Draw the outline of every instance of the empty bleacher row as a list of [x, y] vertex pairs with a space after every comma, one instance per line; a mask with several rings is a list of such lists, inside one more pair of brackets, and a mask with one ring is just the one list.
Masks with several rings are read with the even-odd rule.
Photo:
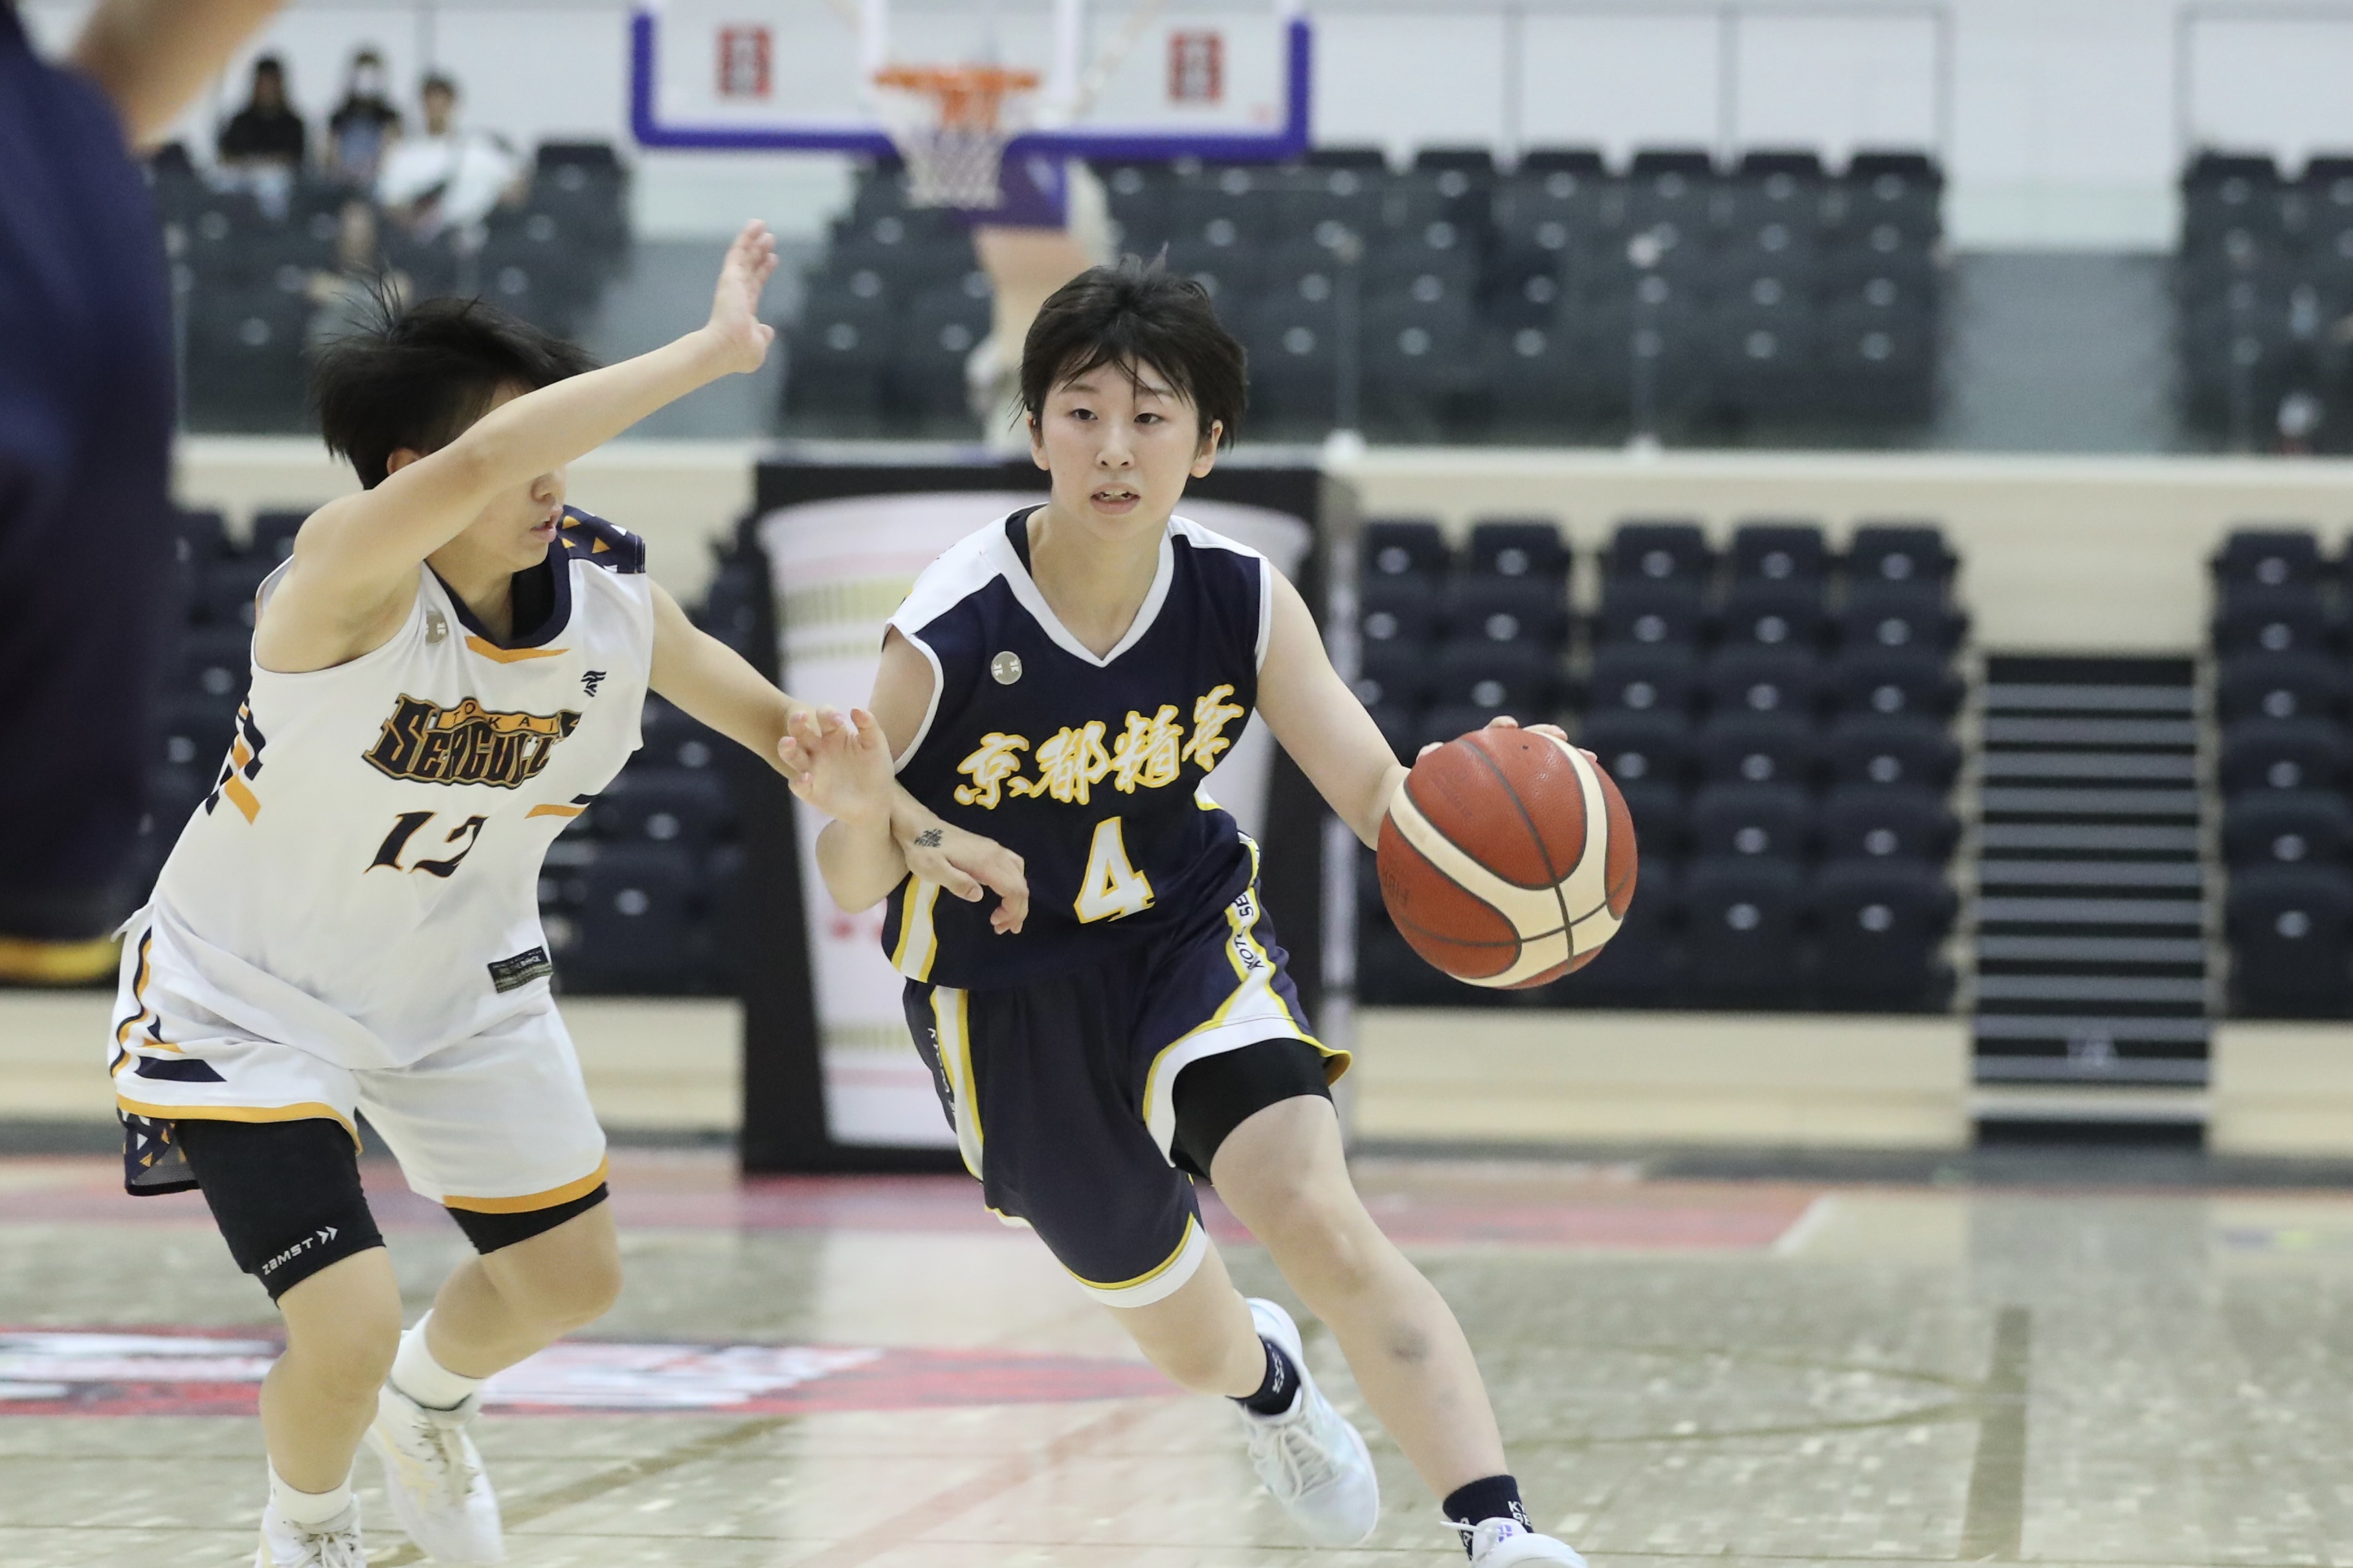
[[2243, 447], [2353, 448], [2353, 341], [2343, 329], [2353, 310], [2353, 156], [2314, 154], [2292, 180], [2269, 155], [2205, 152], [2193, 158], [2181, 174], [2182, 226], [2175, 263], [2176, 342], [2184, 413], [2192, 424]]
[[[1957, 907], [1943, 871], [1959, 831], [1947, 800], [1960, 760], [1948, 727], [1964, 691], [1951, 661], [1968, 624], [1950, 598], [1955, 558], [1933, 526], [1864, 523], [1840, 558], [1810, 522], [1750, 522], [1736, 529], [1721, 558], [1695, 522], [1629, 521], [1595, 561], [1599, 592], [1589, 615], [1572, 611], [1569, 552], [1549, 520], [1474, 522], [1458, 552], [1434, 522], [1392, 519], [1366, 524], [1357, 560], [1358, 690], [1402, 759], [1507, 712], [1525, 722], [1556, 719], [1601, 760], [1623, 792], [1641, 839], [1640, 885], [1627, 928], [1579, 974], [1525, 994], [1539, 1005], [1806, 1006], [1936, 1010], [1947, 1004], [1952, 978], [1939, 955]], [[1480, 995], [1415, 962], [1381, 906], [1368, 851], [1360, 878], [1358, 994], [1371, 1003], [1459, 1005]]]
[[2232, 955], [2232, 1010], [2247, 1016], [2344, 1016], [2353, 1003], [2353, 805], [2348, 800], [2353, 761], [2345, 722], [2352, 684], [2346, 663], [2347, 560], [2324, 558], [2316, 533], [2301, 527], [2266, 527], [2234, 531], [2213, 562], [2218, 600], [2214, 626], [2216, 716], [2221, 727], [2217, 775], [2224, 798], [2222, 847], [2229, 876], [2225, 926]]
[[[1352, 424], [1388, 439], [1525, 437], [1683, 422], [1824, 419], [1879, 426], [1926, 418], [1936, 392], [1942, 263], [1941, 171], [1921, 153], [1859, 153], [1834, 176], [1811, 152], [1753, 153], [1723, 168], [1704, 152], [1645, 151], [1617, 173], [1588, 149], [1534, 150], [1503, 169], [1484, 149], [1424, 149], [1407, 171], [1391, 170], [1376, 149], [1323, 148], [1295, 165], [1138, 164], [1102, 168], [1119, 246], [1201, 279], [1250, 353], [1252, 429], [1304, 437]], [[963, 229], [944, 213], [908, 208], [899, 170], [871, 166], [807, 279], [785, 392], [788, 425], [833, 434], [913, 433], [969, 424], [962, 367], [989, 325], [989, 290]]]
[[409, 297], [479, 296], [562, 336], [575, 334], [628, 257], [627, 174], [609, 143], [551, 142], [539, 147], [527, 192], [520, 204], [495, 208], [477, 236], [448, 231], [429, 240], [416, 239], [367, 206], [364, 195], [338, 184], [305, 176], [292, 186], [283, 216], [272, 216], [248, 190], [215, 188], [182, 160], [158, 159], [151, 166], [155, 199], [174, 273], [189, 421], [201, 428], [286, 431], [302, 424], [306, 389], [304, 351], [315, 334], [350, 318], [349, 297], [382, 275], [404, 280]]
[[[539, 889], [542, 913], [562, 985], [567, 990], [649, 994], [717, 993], [733, 990], [735, 945], [721, 934], [744, 928], [732, 910], [742, 863], [731, 769], [740, 750], [656, 697], [648, 698], [642, 720], [643, 745], [622, 773], [549, 849]], [[152, 880], [184, 825], [213, 789], [248, 685], [254, 594], [264, 576], [288, 555], [305, 510], [259, 511], [248, 542], [232, 541], [218, 511], [180, 513], [179, 555], [186, 623], [166, 668], [151, 759], [151, 813], [142, 838], [145, 879]], [[758, 581], [747, 564], [724, 560], [695, 616], [698, 624], [740, 651], [751, 648]]]

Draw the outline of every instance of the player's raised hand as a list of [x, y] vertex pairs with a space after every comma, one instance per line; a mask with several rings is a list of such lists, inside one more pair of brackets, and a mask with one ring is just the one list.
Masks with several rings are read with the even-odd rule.
[[948, 825], [925, 813], [923, 822], [894, 822], [894, 829], [910, 868], [917, 878], [936, 883], [965, 902], [978, 901], [987, 890], [998, 894], [998, 906], [989, 913], [992, 929], [1003, 935], [1020, 931], [1029, 904], [1023, 858], [994, 840]]
[[761, 221], [749, 221], [729, 247], [720, 275], [706, 331], [722, 350], [730, 371], [747, 373], [757, 369], [763, 363], [775, 336], [774, 329], [760, 320], [758, 310], [762, 290], [778, 265], [775, 237]]
[[890, 819], [895, 783], [888, 744], [880, 725], [863, 710], [853, 709], [847, 721], [836, 710], [797, 710], [788, 721], [787, 732], [778, 742], [778, 756], [795, 794], [834, 819], [857, 826], [871, 826]]

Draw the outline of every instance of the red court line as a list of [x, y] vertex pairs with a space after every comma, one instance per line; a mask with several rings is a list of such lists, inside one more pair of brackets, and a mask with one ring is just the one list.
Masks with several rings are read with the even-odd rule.
[[[1817, 1194], [1802, 1188], [1682, 1184], [1662, 1189], [1637, 1184], [1540, 1196], [1515, 1190], [1492, 1196], [1451, 1189], [1443, 1197], [1376, 1192], [1366, 1203], [1385, 1232], [1404, 1246], [1493, 1246], [1621, 1251], [1755, 1250], [1768, 1247], [1792, 1226]], [[617, 1159], [612, 1177], [614, 1216], [626, 1228], [785, 1233], [836, 1231], [1003, 1235], [1007, 1227], [982, 1205], [976, 1184], [965, 1176], [741, 1177], [717, 1164]], [[130, 1199], [114, 1181], [112, 1161], [92, 1160], [68, 1183], [0, 1192], [0, 1223], [211, 1225], [209, 1214], [196, 1193]], [[371, 1207], [386, 1230], [433, 1229], [451, 1223], [438, 1205], [410, 1192], [392, 1163], [369, 1161], [364, 1170]], [[1200, 1194], [1205, 1225], [1221, 1241], [1246, 1242], [1249, 1235], [1205, 1187]]]

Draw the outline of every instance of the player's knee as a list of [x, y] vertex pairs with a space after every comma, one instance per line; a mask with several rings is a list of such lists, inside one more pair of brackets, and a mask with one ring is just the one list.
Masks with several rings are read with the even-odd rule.
[[336, 1404], [372, 1402], [390, 1373], [402, 1332], [401, 1310], [396, 1294], [383, 1299], [342, 1301], [334, 1313], [288, 1316], [288, 1357], [304, 1382]]
[[498, 1281], [501, 1292], [513, 1309], [541, 1327], [557, 1332], [567, 1332], [601, 1318], [617, 1300], [623, 1279], [617, 1247], [585, 1242], [556, 1253], [532, 1258], [530, 1267], [505, 1273]]
[[1356, 1293], [1372, 1286], [1379, 1269], [1384, 1244], [1354, 1194], [1342, 1195], [1304, 1188], [1285, 1194], [1261, 1237], [1283, 1273], [1310, 1299]]

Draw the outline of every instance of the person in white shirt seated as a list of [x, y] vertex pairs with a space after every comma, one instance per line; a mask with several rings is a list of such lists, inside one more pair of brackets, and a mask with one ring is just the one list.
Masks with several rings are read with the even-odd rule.
[[448, 77], [428, 76], [421, 87], [424, 134], [395, 142], [385, 153], [377, 175], [375, 197], [390, 216], [419, 239], [430, 240], [454, 229], [462, 235], [477, 227], [500, 203], [521, 200], [528, 178], [526, 162], [491, 133], [462, 131], [456, 126], [457, 86]]

